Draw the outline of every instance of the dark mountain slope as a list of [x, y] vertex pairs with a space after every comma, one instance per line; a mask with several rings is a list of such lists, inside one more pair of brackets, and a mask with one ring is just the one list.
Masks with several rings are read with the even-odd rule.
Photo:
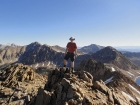
[[29, 64], [31, 64], [43, 62], [47, 61], [51, 61], [55, 63], [60, 63], [58, 64], [62, 63], [64, 54], [63, 53], [54, 51], [54, 50], [49, 47], [48, 46], [39, 44], [40, 43], [34, 42], [36, 43], [33, 43], [27, 46], [26, 49], [26, 50], [22, 56], [20, 57], [18, 62], [25, 64], [31, 65]]
[[134, 53], [130, 52], [128, 52], [123, 54], [136, 64], [140, 66], [140, 53], [138, 52], [132, 52]]
[[105, 47], [105, 48], [99, 51], [92, 55], [92, 56], [96, 61], [100, 61], [100, 62], [113, 64], [121, 69], [128, 70], [135, 69], [133, 70], [138, 70], [139, 68], [139, 66], [138, 66], [131, 61], [131, 60], [126, 57], [121, 53], [119, 52], [115, 49], [111, 47]]

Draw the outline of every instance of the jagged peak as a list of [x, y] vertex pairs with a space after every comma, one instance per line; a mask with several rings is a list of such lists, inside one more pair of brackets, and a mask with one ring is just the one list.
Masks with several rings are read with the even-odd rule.
[[90, 44], [90, 45], [82, 47], [82, 48], [89, 47], [104, 47], [99, 45], [94, 44]]
[[47, 44], [43, 44], [43, 46], [51, 47], [51, 46]]
[[27, 46], [30, 46], [28, 47], [38, 46], [42, 46], [42, 44], [36, 41], [37, 42], [33, 42]]
[[109, 49], [113, 51], [117, 51], [118, 52], [116, 49], [111, 46], [108, 46], [104, 48], [104, 50], [107, 49]]
[[34, 42], [30, 43], [32, 44], [39, 45], [43, 45], [42, 44], [36, 41]]

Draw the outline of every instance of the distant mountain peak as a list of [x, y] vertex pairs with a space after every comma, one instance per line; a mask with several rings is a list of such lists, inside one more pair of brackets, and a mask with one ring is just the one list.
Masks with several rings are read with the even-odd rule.
[[100, 51], [97, 52], [92, 55], [95, 60], [105, 63], [110, 63], [114, 64], [114, 65], [119, 67], [121, 69], [127, 70], [131, 69], [135, 69], [136, 70], [140, 68], [132, 62], [121, 53], [114, 48], [110, 46], [106, 47], [105, 48], [100, 50]]
[[94, 44], [90, 44], [92, 45], [82, 47], [80, 50], [86, 53], [94, 53], [104, 48], [105, 47], [98, 45]]
[[16, 47], [20, 46], [13, 43], [8, 43], [6, 44], [0, 44], [0, 49], [6, 49], [12, 47]]
[[120, 54], [120, 52], [116, 50], [116, 49], [111, 46], [108, 46], [103, 49], [101, 50], [107, 50], [114, 51], [118, 53], [119, 52]]
[[30, 44], [33, 44], [38, 45], [42, 45], [42, 44], [36, 41]]
[[37, 42], [33, 42], [27, 46], [31, 47], [42, 46], [42, 44], [40, 44], [40, 43], [36, 41]]

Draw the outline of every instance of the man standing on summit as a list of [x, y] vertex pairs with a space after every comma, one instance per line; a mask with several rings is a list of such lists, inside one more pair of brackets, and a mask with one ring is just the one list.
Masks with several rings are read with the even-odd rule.
[[70, 42], [69, 41], [67, 45], [66, 48], [64, 60], [64, 67], [66, 67], [67, 60], [70, 58], [71, 60], [71, 66], [73, 70], [74, 68], [74, 60], [76, 56], [77, 58], [77, 46], [75, 42], [74, 43], [75, 38], [71, 37], [70, 36], [70, 40], [69, 38]]

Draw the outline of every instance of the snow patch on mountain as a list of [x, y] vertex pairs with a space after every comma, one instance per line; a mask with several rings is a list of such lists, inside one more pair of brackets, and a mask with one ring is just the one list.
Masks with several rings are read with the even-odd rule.
[[47, 65], [48, 67], [50, 64], [50, 60]]
[[112, 79], [114, 78], [113, 75], [112, 77], [108, 79], [105, 81], [104, 80], [105, 84], [106, 84], [113, 81]]
[[37, 65], [34, 67], [38, 67], [38, 62]]
[[116, 71], [115, 68], [112, 67], [112, 70], [113, 72]]
[[126, 72], [129, 74], [133, 76], [135, 76], [135, 75], [129, 72]]

